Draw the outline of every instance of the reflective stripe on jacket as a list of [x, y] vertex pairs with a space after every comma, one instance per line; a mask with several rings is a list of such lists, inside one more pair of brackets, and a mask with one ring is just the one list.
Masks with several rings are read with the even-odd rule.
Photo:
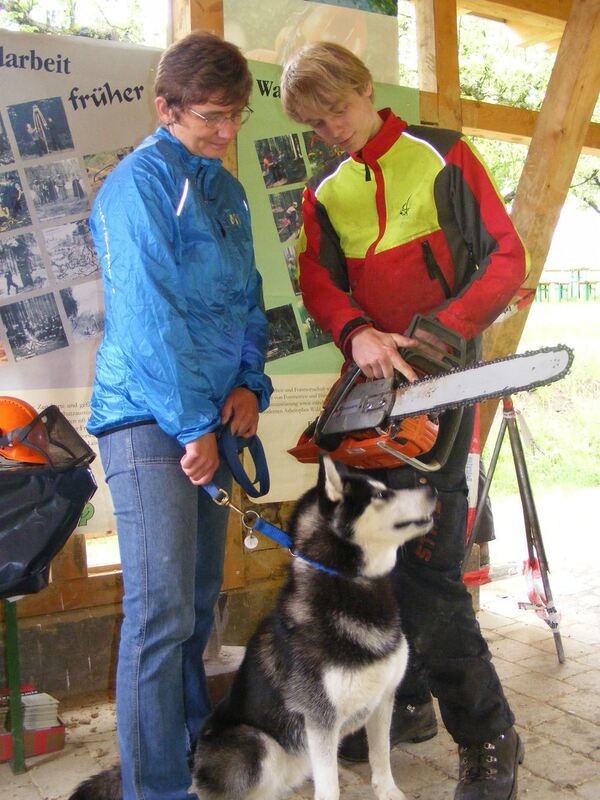
[[332, 162], [308, 184], [302, 201], [303, 228], [299, 242], [300, 283], [307, 309], [322, 328], [332, 333], [342, 350], [352, 334], [365, 325], [372, 325], [381, 331], [404, 333], [416, 313], [431, 315], [469, 340], [478, 335], [503, 311], [526, 276], [528, 265], [526, 251], [487, 172], [467, 140], [454, 131], [408, 125], [387, 109], [380, 114], [385, 124], [358, 154], [345, 155]]
[[102, 267], [106, 313], [105, 332], [98, 352], [88, 432], [95, 434], [135, 422], [155, 420], [165, 432], [177, 438], [182, 445], [218, 428], [220, 409], [233, 387], [244, 386], [258, 394], [260, 411], [266, 409], [272, 386], [263, 371], [268, 325], [262, 306], [261, 280], [255, 266], [248, 208], [241, 184], [223, 168], [220, 161], [194, 156], [166, 130], [161, 127], [115, 168], [99, 192], [89, 221]]

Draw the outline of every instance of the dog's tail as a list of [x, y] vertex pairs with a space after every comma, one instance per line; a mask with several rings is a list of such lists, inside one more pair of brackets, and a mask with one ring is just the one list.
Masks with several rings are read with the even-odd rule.
[[104, 771], [80, 783], [68, 800], [122, 800], [122, 794], [121, 773], [119, 765]]
[[249, 725], [238, 725], [217, 731], [208, 725], [200, 735], [195, 750], [193, 774], [200, 796], [222, 800], [237, 800], [244, 797], [261, 783], [263, 766], [267, 751], [264, 734]]

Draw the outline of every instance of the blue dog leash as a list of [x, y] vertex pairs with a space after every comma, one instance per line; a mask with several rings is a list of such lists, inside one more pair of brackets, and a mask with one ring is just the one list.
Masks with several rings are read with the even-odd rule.
[[297, 552], [292, 549], [293, 542], [290, 536], [281, 529], [264, 519], [255, 511], [251, 509], [244, 511], [238, 508], [232, 503], [226, 490], [218, 487], [212, 482], [202, 486], [217, 505], [228, 507], [240, 515], [242, 524], [247, 532], [244, 542], [247, 549], [254, 549], [259, 542], [254, 535], [254, 530], [271, 539], [281, 546], [287, 548], [292, 556], [300, 559], [311, 566], [332, 575], [340, 575], [340, 573], [317, 562]]
[[[229, 427], [224, 427], [219, 436], [219, 449], [235, 480], [248, 495], [255, 498], [264, 495], [269, 491], [270, 483], [267, 463], [263, 447], [257, 435], [248, 439], [239, 441], [231, 432]], [[202, 486], [216, 504], [230, 508], [240, 515], [242, 524], [247, 533], [243, 543], [249, 549], [254, 549], [259, 542], [254, 534], [255, 530], [274, 541], [281, 546], [287, 548], [293, 557], [299, 558], [313, 567], [332, 575], [341, 574], [293, 550], [293, 541], [287, 533], [264, 519], [253, 509], [243, 511], [232, 504], [228, 492], [211, 482]], [[240, 450], [240, 443], [249, 450], [255, 469], [255, 477], [252, 482], [244, 469], [238, 457]], [[256, 483], [260, 486], [257, 490]]]

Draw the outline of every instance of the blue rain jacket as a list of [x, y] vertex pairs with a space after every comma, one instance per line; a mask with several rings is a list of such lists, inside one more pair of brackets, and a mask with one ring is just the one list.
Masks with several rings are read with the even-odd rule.
[[255, 267], [248, 207], [241, 184], [223, 168], [220, 160], [194, 156], [165, 129], [159, 128], [113, 170], [98, 193], [89, 222], [102, 267], [106, 315], [104, 336], [98, 351], [88, 431], [95, 435], [125, 425], [153, 419], [182, 445], [220, 427], [220, 408], [233, 387], [245, 386], [257, 394], [261, 411], [267, 407], [272, 389], [270, 380], [263, 372], [268, 326], [262, 306], [261, 278]]

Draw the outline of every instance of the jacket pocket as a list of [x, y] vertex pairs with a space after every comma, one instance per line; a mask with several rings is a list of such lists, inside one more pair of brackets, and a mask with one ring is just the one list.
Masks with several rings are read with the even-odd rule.
[[431, 280], [437, 280], [440, 285], [441, 285], [445, 298], [448, 299], [452, 296], [452, 292], [448, 283], [439, 265], [436, 260], [428, 240], [423, 240], [421, 245], [428, 275]]

